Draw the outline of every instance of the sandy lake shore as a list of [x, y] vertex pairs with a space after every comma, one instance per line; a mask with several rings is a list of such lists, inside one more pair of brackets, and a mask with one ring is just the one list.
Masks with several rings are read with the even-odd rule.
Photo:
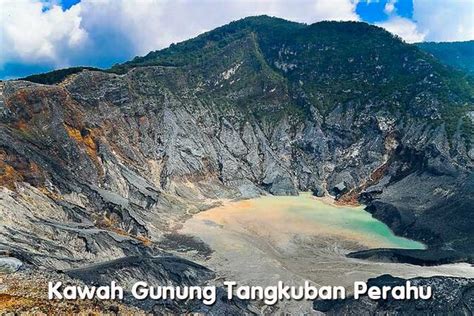
[[[455, 264], [430, 267], [423, 267], [404, 264], [370, 262], [344, 257], [349, 252], [378, 247], [396, 247], [398, 242], [402, 245], [409, 241], [398, 240], [396, 236], [374, 235], [366, 233], [366, 226], [371, 228], [374, 224], [369, 214], [363, 211], [363, 206], [355, 207], [346, 207], [334, 204], [328, 198], [320, 199], [303, 194], [298, 197], [264, 197], [256, 199], [233, 202], [224, 202], [221, 206], [196, 214], [184, 224], [179, 233], [194, 237], [203, 241], [214, 251], [208, 258], [202, 258], [191, 251], [181, 255], [202, 263], [215, 271], [218, 276], [216, 283], [223, 279], [236, 281], [242, 285], [273, 285], [280, 280], [292, 285], [301, 285], [306, 279], [318, 286], [327, 285], [343, 285], [350, 291], [354, 281], [363, 281], [386, 273], [401, 277], [408, 277], [442, 275], [464, 277], [474, 277], [474, 268], [466, 264]], [[312, 313], [310, 302], [281, 302], [279, 308], [283, 311], [295, 313]], [[353, 225], [361, 221], [360, 228]], [[309, 206], [314, 209], [304, 209]]]

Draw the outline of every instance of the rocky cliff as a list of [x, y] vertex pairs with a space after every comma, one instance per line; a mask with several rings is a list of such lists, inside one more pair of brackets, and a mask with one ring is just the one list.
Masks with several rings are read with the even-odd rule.
[[389, 286], [393, 287], [400, 286], [405, 286], [408, 280], [412, 284], [410, 285], [424, 288], [431, 287], [436, 299], [420, 300], [413, 299], [403, 300], [398, 300], [389, 295], [387, 300], [373, 300], [365, 295], [356, 300], [352, 297], [345, 300], [324, 301], [320, 300], [315, 301], [313, 305], [315, 310], [323, 312], [328, 316], [335, 315], [441, 315], [469, 315], [473, 313], [474, 301], [474, 283], [472, 279], [454, 278], [447, 277], [415, 278], [407, 280], [386, 275], [382, 275], [367, 282], [368, 287], [376, 286], [377, 287]]
[[470, 78], [449, 69], [414, 46], [406, 44], [379, 28], [360, 23], [322, 22], [309, 26], [267, 17], [255, 17], [235, 22], [195, 38], [104, 71], [84, 70], [46, 84], [17, 80], [1, 82], [0, 119], [0, 250], [35, 266], [66, 270], [124, 257], [166, 255], [163, 246], [168, 230], [191, 214], [210, 207], [220, 200], [252, 197], [264, 194], [288, 195], [311, 189], [316, 195], [333, 195], [342, 203], [366, 202], [369, 211], [389, 225], [398, 234], [425, 242], [433, 250], [448, 252], [451, 261], [472, 260], [474, 239], [472, 210], [474, 193], [472, 128], [474, 116], [473, 85]]

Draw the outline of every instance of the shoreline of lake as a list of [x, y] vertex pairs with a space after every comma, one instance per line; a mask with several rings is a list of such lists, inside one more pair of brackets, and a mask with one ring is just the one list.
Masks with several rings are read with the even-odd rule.
[[[370, 278], [385, 274], [407, 278], [421, 276], [426, 277], [436, 275], [474, 277], [474, 268], [464, 264], [455, 264], [427, 267], [397, 263], [375, 262], [346, 257], [351, 252], [375, 248], [406, 245], [407, 240], [397, 236], [384, 224], [373, 218], [370, 213], [363, 210], [365, 206], [333, 206], [306, 193], [296, 196], [265, 196], [253, 199], [230, 202], [226, 201], [222, 205], [196, 214], [184, 223], [178, 233], [200, 240], [209, 246], [213, 251], [206, 259], [192, 251], [176, 253], [189, 259], [199, 262], [215, 271], [218, 279], [234, 280], [242, 284], [266, 286], [280, 280], [293, 284], [299, 284], [306, 279], [317, 285], [339, 285], [350, 287], [354, 281], [365, 281]], [[285, 302], [280, 307], [282, 311], [297, 313], [312, 311], [310, 306]], [[379, 240], [374, 240], [374, 236], [365, 232], [375, 227], [375, 236], [381, 236]], [[411, 240], [407, 244], [419, 249], [422, 244]]]

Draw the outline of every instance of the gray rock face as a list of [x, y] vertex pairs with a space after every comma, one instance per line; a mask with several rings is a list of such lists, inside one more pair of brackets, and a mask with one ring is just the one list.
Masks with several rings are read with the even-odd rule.
[[[113, 259], [126, 255], [147, 253], [153, 250], [143, 246], [143, 239], [158, 241], [169, 222], [178, 219], [208, 200], [254, 197], [265, 192], [286, 195], [316, 188], [333, 187], [340, 178], [353, 187], [371, 174], [371, 167], [383, 162], [383, 153], [372, 153], [368, 167], [358, 147], [372, 146], [372, 140], [359, 141], [355, 147], [335, 142], [331, 129], [323, 133], [317, 121], [291, 121], [287, 117], [276, 123], [247, 118], [242, 111], [222, 109], [218, 105], [194, 94], [191, 87], [180, 93], [171, 93], [162, 76], [174, 74], [175, 70], [157, 67], [135, 69], [124, 76], [86, 71], [72, 77], [62, 86], [28, 85], [20, 81], [6, 82], [4, 96], [7, 106], [2, 123], [1, 146], [6, 163], [13, 171], [11, 186], [3, 188], [0, 210], [3, 216], [1, 242], [7, 248], [23, 254], [36, 264], [57, 268], [72, 268], [101, 257]], [[31, 231], [33, 238], [14, 238]], [[350, 161], [351, 167], [335, 167]], [[15, 209], [14, 216], [10, 209], [13, 204]], [[331, 145], [334, 151], [326, 150]]]
[[251, 313], [247, 302], [236, 300], [231, 302], [227, 301], [227, 294], [223, 288], [218, 288], [216, 295], [217, 303], [210, 306], [203, 304], [199, 299], [182, 301], [148, 299], [140, 300], [134, 298], [129, 291], [136, 282], [146, 282], [151, 286], [177, 286], [182, 287], [205, 283], [215, 277], [213, 272], [202, 266], [186, 260], [171, 256], [162, 257], [131, 256], [105, 263], [66, 271], [68, 276], [82, 281], [86, 284], [98, 286], [107, 285], [114, 281], [124, 288], [125, 294], [124, 300], [127, 304], [135, 306], [143, 310], [158, 313], [186, 313], [237, 314]]
[[16, 271], [22, 266], [22, 262], [19, 260], [15, 258], [9, 257], [0, 256], [0, 273], [11, 273]]
[[[59, 86], [48, 86], [15, 81], [4, 82], [3, 97], [6, 107], [2, 113], [0, 144], [5, 163], [12, 174], [1, 194], [0, 211], [3, 217], [1, 241], [6, 247], [33, 255], [45, 265], [53, 267], [73, 267], [84, 261], [93, 261], [101, 252], [111, 259], [144, 251], [140, 239], [159, 240], [161, 233], [170, 221], [175, 220], [210, 199], [254, 197], [265, 191], [274, 194], [296, 194], [298, 190], [316, 190], [320, 196], [325, 191], [338, 197], [368, 183], [386, 183], [377, 189], [382, 195], [369, 194], [370, 186], [365, 190], [375, 206], [384, 203], [397, 204], [390, 200], [390, 191], [403, 192], [404, 196], [421, 193], [435, 206], [446, 197], [456, 195], [467, 177], [456, 176], [471, 174], [472, 164], [465, 153], [453, 154], [443, 129], [417, 123], [410, 117], [396, 118], [384, 111], [374, 112], [370, 106], [356, 114], [339, 106], [326, 115], [324, 128], [321, 124], [321, 114], [313, 107], [309, 116], [302, 118], [289, 114], [278, 119], [257, 118], [237, 107], [229, 97], [208, 98], [215, 92], [204, 93], [196, 89], [207, 82], [193, 82], [190, 76], [179, 69], [160, 67], [135, 68], [125, 75], [86, 71], [73, 76]], [[411, 210], [427, 207], [417, 199], [406, 199], [408, 216], [418, 216]], [[240, 69], [232, 75], [246, 81], [245, 58]], [[33, 232], [33, 239], [12, 238], [28, 232]], [[398, 232], [397, 222], [379, 215]], [[457, 184], [449, 187], [450, 177], [458, 177]], [[75, 246], [64, 250], [64, 238]], [[33, 252], [32, 240], [43, 245]], [[402, 182], [419, 183], [415, 190]], [[289, 96], [284, 94], [279, 97], [282, 103]], [[109, 248], [100, 247], [99, 243], [109, 243]], [[15, 216], [10, 211], [11, 205], [15, 205]], [[374, 174], [381, 165], [385, 171]], [[257, 96], [257, 100], [267, 97], [264, 93]], [[419, 172], [426, 174], [427, 183]]]
[[[370, 300], [367, 295], [356, 300], [352, 297], [345, 300], [325, 301], [319, 300], [315, 301], [313, 305], [315, 310], [323, 312], [327, 315], [426, 315], [467, 315], [472, 314], [474, 303], [474, 281], [470, 279], [443, 277], [434, 277], [430, 278], [414, 278], [409, 280], [412, 286], [432, 287], [433, 294], [436, 299], [420, 300], [397, 300], [390, 296], [386, 299], [378, 300]], [[404, 286], [407, 280], [390, 276], [391, 275], [384, 275], [367, 281], [368, 287], [373, 286]]]
[[[0, 211], [3, 217], [1, 239], [5, 247], [24, 252], [51, 267], [73, 267], [103, 255], [110, 259], [149, 251], [140, 240], [158, 240], [170, 220], [175, 220], [210, 199], [243, 198], [257, 196], [265, 191], [274, 194], [296, 194], [298, 190], [317, 190], [321, 196], [324, 188], [331, 194], [340, 196], [367, 183], [380, 184], [377, 190], [381, 195], [372, 194], [369, 186], [366, 190], [370, 210], [384, 203], [401, 207], [393, 196], [400, 196], [407, 218], [401, 222], [373, 211], [376, 216], [389, 223], [396, 232], [431, 243], [413, 231], [429, 231], [431, 223], [437, 219], [435, 208], [458, 195], [461, 187], [470, 182], [471, 164], [464, 155], [453, 156], [443, 129], [417, 125], [408, 118], [395, 125], [391, 116], [380, 112], [374, 114], [370, 108], [357, 117], [337, 107], [326, 117], [326, 126], [322, 130], [317, 110], [303, 120], [288, 116], [276, 121], [258, 120], [235, 108], [226, 108], [194, 92], [192, 86], [173, 93], [164, 77], [176, 76], [176, 70], [159, 67], [136, 68], [123, 76], [86, 71], [76, 75], [60, 86], [28, 85], [20, 81], [5, 82], [4, 97], [7, 107], [4, 111], [0, 138], [3, 158], [12, 175], [1, 194]], [[409, 217], [421, 218], [409, 232], [402, 231], [414, 222]], [[27, 232], [33, 232], [32, 238], [13, 238]], [[453, 237], [445, 235], [435, 242], [441, 244]], [[424, 216], [421, 209], [433, 209], [429, 216]], [[383, 173], [375, 174], [379, 166], [386, 166]], [[34, 251], [33, 242], [43, 245]], [[461, 216], [455, 205], [452, 213]], [[417, 225], [428, 218], [427, 225]], [[72, 243], [70, 248], [64, 249], [65, 244]], [[358, 131], [365, 125], [363, 135]], [[14, 204], [15, 214], [9, 211]], [[110, 244], [105, 249], [100, 243]]]

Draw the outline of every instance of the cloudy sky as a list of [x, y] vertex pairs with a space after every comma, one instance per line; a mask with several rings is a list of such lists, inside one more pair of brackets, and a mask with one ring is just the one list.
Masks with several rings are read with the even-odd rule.
[[474, 39], [474, 0], [268, 0], [42, 0], [0, 0], [0, 79], [14, 78], [54, 69], [77, 65], [108, 67], [115, 63], [126, 61], [137, 55], [143, 55], [150, 51], [166, 47], [170, 44], [187, 39], [226, 23], [246, 16], [266, 14], [304, 23], [312, 23], [324, 20], [344, 20], [363, 21], [380, 26], [400, 36], [407, 42], [434, 41], [458, 41]]

